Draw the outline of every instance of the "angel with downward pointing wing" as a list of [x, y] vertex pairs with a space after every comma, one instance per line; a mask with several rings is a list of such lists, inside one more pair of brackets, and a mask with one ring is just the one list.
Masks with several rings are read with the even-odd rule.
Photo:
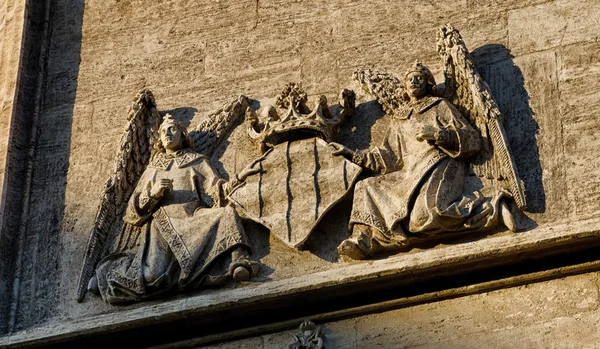
[[[362, 167], [379, 175], [358, 182], [355, 188], [353, 207], [349, 225], [352, 235], [338, 246], [339, 253], [354, 259], [365, 259], [382, 253], [394, 251], [417, 240], [452, 232], [482, 231], [502, 224], [514, 232], [516, 225], [508, 204], [513, 200], [523, 210], [525, 203], [524, 196], [508, 146], [498, 109], [486, 85], [474, 68], [458, 32], [448, 25], [441, 29], [438, 49], [446, 62], [446, 99], [438, 96], [434, 77], [428, 68], [417, 62], [404, 74], [404, 83], [390, 75], [361, 72], [359, 78], [366, 89], [374, 95], [393, 118], [382, 145], [367, 151], [355, 151], [337, 143], [331, 143], [335, 153], [346, 157]], [[464, 193], [469, 163], [477, 174], [496, 182], [494, 190], [487, 196], [478, 191]], [[462, 116], [454, 103], [470, 114]]]
[[109, 179], [87, 250], [80, 280], [79, 301], [87, 290], [100, 296], [110, 304], [123, 304], [149, 299], [168, 292], [221, 285], [229, 280], [246, 281], [258, 271], [258, 264], [249, 258], [250, 248], [239, 216], [226, 199], [229, 192], [244, 181], [246, 177], [257, 172], [252, 163], [228, 181], [222, 179], [207, 156], [245, 108], [247, 101], [244, 97], [230, 105], [230, 110], [222, 110], [211, 116], [189, 135], [185, 126], [167, 114], [158, 127], [159, 116], [156, 112], [151, 92], [144, 90], [135, 102], [123, 140], [116, 168], [116, 175]]

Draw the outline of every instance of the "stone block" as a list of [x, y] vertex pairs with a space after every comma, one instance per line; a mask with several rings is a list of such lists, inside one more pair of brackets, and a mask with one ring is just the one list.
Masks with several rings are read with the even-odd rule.
[[417, 59], [434, 68], [440, 63], [436, 50], [437, 27], [451, 21], [459, 28], [464, 20], [458, 14], [465, 10], [466, 3], [461, 1], [450, 4], [440, 3], [424, 5], [406, 1], [400, 2], [387, 2], [378, 7], [368, 4], [354, 5], [337, 9], [332, 12], [329, 17], [331, 21], [335, 52], [338, 60], [340, 81], [341, 86], [348, 86], [351, 81], [351, 73], [358, 68], [372, 68], [396, 72], [401, 75], [407, 67]]
[[[548, 51], [520, 57], [513, 60], [523, 77], [528, 100], [528, 107], [524, 104], [508, 115], [508, 122], [512, 122], [512, 128], [518, 130], [518, 118], [531, 116], [538, 127], [536, 139], [541, 167], [541, 174], [543, 189], [537, 187], [532, 191], [534, 200], [538, 200], [536, 212], [544, 213], [544, 218], [540, 217], [540, 224], [544, 219], [557, 220], [566, 217], [569, 213], [567, 203], [564, 199], [565, 177], [567, 169], [563, 166], [565, 159], [564, 154], [556, 149], [563, 148], [563, 120], [559, 117], [560, 113], [558, 82], [556, 62], [556, 54], [552, 51]], [[517, 142], [516, 151], [517, 159], [530, 153], [533, 149], [522, 146]], [[536, 169], [532, 166], [530, 175], [540, 177]], [[530, 132], [534, 131], [535, 124], [527, 128]], [[521, 142], [528, 139], [521, 136]]]
[[510, 49], [516, 55], [545, 50], [580, 42], [587, 42], [596, 40], [598, 36], [597, 31], [597, 20], [600, 16], [600, 3], [594, 0], [575, 1], [563, 0], [559, 0], [509, 11], [508, 20], [508, 30]]
[[508, 11], [494, 7], [488, 7], [485, 11], [477, 10], [469, 10], [469, 15], [465, 24], [460, 30], [470, 52], [473, 60], [479, 68], [483, 64], [510, 58], [509, 52], [505, 49], [508, 45]]
[[441, 346], [450, 349], [461, 349], [466, 348], [470, 349], [489, 348], [499, 349], [520, 348], [537, 348], [560, 349], [564, 348], [581, 349], [595, 348], [600, 338], [597, 328], [598, 314], [576, 314], [568, 317], [560, 317], [547, 321], [541, 321], [533, 325], [517, 326], [512, 326], [495, 331], [486, 331], [452, 340], [418, 345], [417, 348], [437, 349]]
[[[538, 329], [550, 326], [555, 331], [563, 332], [558, 324], [565, 321], [561, 319], [577, 317], [584, 313], [589, 319], [598, 316], [595, 311], [599, 300], [595, 273], [538, 283], [505, 290], [501, 290], [411, 307], [357, 318], [356, 337], [357, 347], [412, 348], [462, 348], [459, 343], [469, 348], [509, 348], [511, 344], [521, 348], [538, 347], [532, 344], [541, 341], [551, 342], [551, 337], [544, 339], [542, 333]], [[525, 346], [519, 343], [530, 343]], [[565, 338], [562, 334], [557, 338]]]
[[514, 9], [519, 9], [541, 4], [551, 2], [551, 0], [467, 0], [467, 7], [469, 13], [481, 13], [485, 12], [506, 11]]
[[597, 89], [592, 87], [600, 80], [600, 45], [595, 42], [571, 45], [558, 50], [557, 59], [559, 97], [560, 95], [560, 113], [563, 126], [564, 148], [564, 156], [568, 169], [565, 173], [570, 207], [572, 212], [572, 216], [582, 217], [597, 214], [600, 210], [597, 203], [600, 198], [600, 159], [597, 152], [600, 147], [598, 115], [600, 108], [600, 93]]

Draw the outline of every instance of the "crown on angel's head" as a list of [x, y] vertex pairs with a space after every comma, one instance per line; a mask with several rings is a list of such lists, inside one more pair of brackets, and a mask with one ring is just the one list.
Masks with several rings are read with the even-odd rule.
[[409, 66], [409, 68], [404, 75], [405, 79], [410, 73], [419, 73], [425, 76], [426, 80], [429, 84], [436, 85], [435, 80], [431, 71], [418, 60], [416, 60], [410, 68]]
[[180, 122], [175, 119], [172, 114], [167, 113], [163, 118], [163, 120], [160, 126], [161, 129], [168, 126], [175, 126], [180, 129], [185, 130], [185, 126]]

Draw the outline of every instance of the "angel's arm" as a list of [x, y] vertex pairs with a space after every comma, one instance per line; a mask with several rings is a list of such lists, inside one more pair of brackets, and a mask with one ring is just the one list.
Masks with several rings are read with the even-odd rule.
[[221, 207], [226, 205], [226, 194], [227, 182], [222, 178], [218, 172], [212, 165], [208, 159], [204, 159], [194, 167], [195, 171], [200, 175], [195, 178], [202, 178], [202, 181], [196, 182], [197, 184], [196, 190], [199, 198], [207, 207]]
[[201, 163], [196, 171], [200, 171], [204, 179], [198, 191], [198, 195], [205, 204], [210, 207], [221, 207], [226, 206], [228, 202], [227, 197], [236, 187], [242, 184], [248, 175], [258, 172], [258, 170], [251, 172], [245, 170], [238, 174], [234, 174], [229, 181], [224, 180], [207, 159]]
[[438, 107], [437, 119], [439, 128], [436, 134], [435, 144], [447, 154], [454, 158], [469, 158], [475, 155], [480, 151], [481, 145], [481, 139], [478, 133], [465, 119], [456, 108], [446, 101], [442, 101]]
[[125, 215], [123, 219], [127, 223], [138, 226], [143, 226], [150, 217], [160, 199], [152, 195], [152, 187], [153, 185], [152, 180], [143, 175], [129, 200]]
[[381, 147], [375, 147], [367, 151], [362, 151], [358, 150], [353, 154], [352, 161], [358, 165], [373, 172], [383, 174], [395, 171], [402, 167], [402, 163], [400, 154], [401, 150], [397, 138], [392, 140], [386, 139]]
[[395, 171], [402, 167], [402, 162], [401, 149], [399, 135], [394, 131], [388, 133], [384, 140], [383, 144], [379, 147], [375, 147], [366, 151], [356, 150], [352, 150], [338, 143], [330, 143], [335, 149], [332, 155], [342, 155], [346, 157], [354, 163], [373, 172], [383, 174]]

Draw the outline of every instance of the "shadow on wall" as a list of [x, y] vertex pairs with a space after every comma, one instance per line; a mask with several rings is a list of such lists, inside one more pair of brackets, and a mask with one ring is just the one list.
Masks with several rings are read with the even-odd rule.
[[[308, 250], [323, 260], [334, 263], [339, 261], [339, 254], [337, 247], [340, 243], [350, 235], [348, 228], [352, 206], [354, 187], [352, 187], [346, 197], [325, 214], [320, 223], [315, 227], [313, 232], [304, 245], [304, 249]], [[368, 149], [372, 146], [373, 140], [373, 128], [377, 121], [384, 117], [385, 113], [379, 103], [373, 100], [367, 102], [361, 103], [356, 106], [355, 114], [351, 119], [344, 121], [340, 128], [339, 134], [335, 141], [343, 144], [352, 149], [359, 149], [363, 150]], [[357, 182], [370, 175], [365, 172], [358, 178]]]
[[198, 109], [193, 107], [178, 107], [180, 108], [169, 109], [171, 110], [160, 111], [161, 116], [163, 117], [167, 114], [171, 114], [175, 119], [183, 124], [187, 128], [189, 128], [191, 121]]
[[480, 46], [472, 52], [472, 58], [483, 79], [488, 83], [497, 102], [504, 118], [504, 125], [519, 174], [524, 182], [528, 204], [528, 211], [532, 213], [544, 213], [546, 208], [545, 195], [542, 178], [539, 150], [536, 137], [539, 132], [539, 125], [533, 117], [533, 112], [529, 104], [530, 97], [524, 85], [524, 79], [520, 69], [514, 63], [510, 50], [503, 45], [497, 44]]
[[362, 150], [369, 149], [372, 142], [372, 129], [377, 121], [385, 116], [385, 113], [380, 104], [376, 101], [372, 100], [367, 102], [358, 104], [356, 107], [355, 116], [346, 121], [342, 124], [336, 141], [345, 145], [352, 149], [358, 149]]
[[[12, 224], [20, 227], [11, 231], [17, 234], [13, 247], [11, 285], [10, 298], [2, 295], [1, 299], [9, 299], [9, 313], [5, 323], [0, 323], [0, 334], [26, 329], [53, 316], [60, 297], [60, 258], [62, 254], [60, 240], [64, 213], [66, 184], [70, 158], [72, 123], [78, 81], [84, 5], [84, 0], [58, 0], [54, 1], [27, 1], [27, 22], [24, 34], [26, 41], [23, 47], [18, 93], [21, 99], [15, 120], [32, 120], [28, 124], [18, 121], [11, 125], [10, 137], [27, 137], [22, 145], [16, 140], [11, 140], [8, 151], [25, 160], [14, 159], [14, 168], [9, 161], [7, 168], [13, 170], [6, 175], [8, 180], [24, 182], [21, 186], [15, 186], [12, 190], [20, 199], [11, 211], [7, 208], [6, 216], [12, 218]], [[23, 171], [17, 171], [23, 163], [27, 168]]]

